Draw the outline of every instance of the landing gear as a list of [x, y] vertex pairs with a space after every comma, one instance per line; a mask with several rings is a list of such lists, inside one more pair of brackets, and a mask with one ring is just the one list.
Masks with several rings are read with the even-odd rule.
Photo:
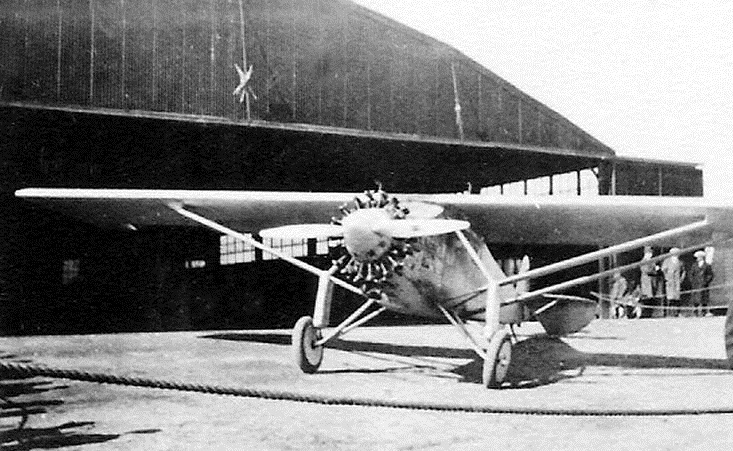
[[[484, 335], [489, 341], [487, 350], [477, 349], [477, 353], [483, 358], [483, 383], [486, 388], [500, 388], [506, 378], [511, 360], [512, 346], [510, 333], [501, 325], [500, 316], [502, 297], [499, 292], [499, 286], [496, 279], [489, 270], [487, 265], [468, 239], [460, 230], [455, 232], [475, 264], [481, 271], [487, 281]], [[486, 260], [493, 261], [484, 244], [482, 245], [487, 253]], [[445, 311], [444, 315], [448, 316], [450, 321], [452, 315]], [[470, 333], [465, 335], [470, 338]]]
[[498, 330], [491, 339], [484, 359], [483, 370], [483, 383], [488, 388], [499, 388], [506, 379], [511, 361], [512, 348], [511, 337], [509, 333], [505, 330]]
[[324, 311], [317, 300], [315, 319], [306, 316], [299, 319], [294, 327], [292, 337], [292, 347], [297, 365], [304, 373], [315, 373], [318, 369], [323, 358], [323, 349], [326, 344], [342, 336], [385, 311], [386, 307], [382, 306], [368, 314], [363, 315], [377, 300], [372, 298], [368, 299], [365, 303], [340, 324], [323, 336], [321, 332], [328, 324], [327, 318], [321, 317], [320, 327], [317, 321], [318, 313]]
[[292, 335], [292, 347], [297, 365], [303, 372], [311, 374], [316, 372], [320, 366], [323, 358], [323, 345], [315, 345], [320, 338], [320, 330], [314, 327], [312, 318], [308, 316], [304, 316], [297, 321], [294, 327]]

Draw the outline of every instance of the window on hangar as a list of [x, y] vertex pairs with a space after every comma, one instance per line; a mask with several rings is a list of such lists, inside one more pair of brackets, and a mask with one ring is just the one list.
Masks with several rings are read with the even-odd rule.
[[[255, 261], [255, 248], [250, 244], [227, 235], [220, 236], [220, 265], [228, 265], [251, 262]], [[247, 237], [252, 238], [252, 234], [246, 234]]]
[[[263, 240], [263, 244], [283, 253], [284, 254], [293, 257], [303, 257], [308, 255], [308, 249], [307, 240], [294, 240], [270, 238]], [[272, 260], [278, 258], [268, 252], [262, 252], [262, 260]]]
[[188, 269], [202, 269], [206, 267], [206, 260], [202, 259], [192, 259], [190, 260], [186, 260], [185, 264], [185, 268]]
[[557, 174], [503, 184], [481, 188], [481, 195], [504, 195], [515, 196], [530, 195], [534, 196], [547, 195], [570, 195], [595, 196], [599, 195], [599, 190], [598, 177], [593, 169], [583, 169], [583, 170]]
[[[286, 255], [293, 257], [320, 256], [329, 255], [331, 248], [337, 247], [340, 243], [340, 239], [327, 238], [320, 238], [312, 240], [306, 240], [264, 239], [263, 244], [281, 252]], [[254, 246], [246, 242], [227, 235], [220, 236], [220, 265], [228, 265], [253, 262], [257, 259]], [[272, 260], [278, 258], [267, 252], [261, 252], [261, 260]], [[250, 238], [254, 238], [253, 234], [244, 234]]]

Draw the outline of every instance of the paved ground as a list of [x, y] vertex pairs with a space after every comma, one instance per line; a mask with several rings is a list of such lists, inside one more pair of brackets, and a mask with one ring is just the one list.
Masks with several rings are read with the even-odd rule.
[[[327, 351], [321, 371], [315, 375], [300, 374], [291, 364], [289, 331], [249, 331], [0, 338], [0, 356], [6, 361], [19, 361], [100, 372], [212, 384], [405, 401], [428, 401], [467, 405], [565, 409], [706, 409], [733, 408], [733, 371], [727, 370], [722, 337], [723, 318], [698, 318], [595, 321], [584, 331], [561, 341], [533, 335], [541, 330], [533, 324], [521, 326], [510, 373], [511, 383], [503, 390], [485, 390], [481, 385], [481, 363], [449, 326], [428, 326], [361, 328]], [[47, 378], [11, 379], [7, 375], [0, 382], [0, 393], [7, 401], [0, 404], [0, 449], [296, 449], [683, 449], [733, 449], [733, 415], [720, 414], [638, 417], [591, 417], [433, 412], [348, 406], [330, 406], [106, 385]]]

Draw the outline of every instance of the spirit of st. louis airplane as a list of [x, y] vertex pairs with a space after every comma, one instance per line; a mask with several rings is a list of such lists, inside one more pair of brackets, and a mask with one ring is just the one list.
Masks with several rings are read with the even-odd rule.
[[[324, 346], [386, 310], [425, 317], [448, 319], [483, 360], [483, 383], [490, 388], [500, 387], [506, 379], [512, 348], [511, 327], [531, 318], [538, 318], [550, 335], [564, 335], [583, 329], [595, 316], [596, 302], [561, 294], [565, 290], [648, 262], [640, 262], [529, 291], [530, 280], [644, 246], [681, 246], [683, 252], [726, 242], [733, 231], [733, 203], [699, 198], [605, 196], [588, 198], [551, 196], [533, 197], [490, 196], [466, 194], [410, 194], [390, 195], [380, 189], [362, 194], [297, 192], [26, 188], [16, 192], [16, 196], [90, 223], [133, 230], [157, 226], [202, 226], [243, 241], [315, 275], [319, 279], [313, 315], [299, 319], [294, 327], [292, 346], [297, 366], [306, 373], [316, 373], [322, 361]], [[505, 274], [488, 249], [486, 242], [594, 245], [601, 249], [532, 270], [525, 258], [516, 274]], [[318, 268], [261, 243], [243, 232], [258, 233], [261, 237], [296, 239], [339, 237], [343, 243], [330, 268]], [[364, 304], [338, 326], [329, 327], [333, 289], [337, 286], [363, 296]], [[733, 362], [733, 315], [729, 309], [724, 333], [729, 361]], [[483, 334], [473, 332], [466, 322], [483, 321]]]

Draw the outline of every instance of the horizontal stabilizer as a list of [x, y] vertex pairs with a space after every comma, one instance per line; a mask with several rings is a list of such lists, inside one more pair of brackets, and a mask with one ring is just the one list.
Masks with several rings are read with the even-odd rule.
[[341, 226], [329, 224], [296, 224], [260, 230], [259, 235], [264, 238], [275, 239], [302, 240], [307, 239], [338, 237], [343, 236], [343, 229]]
[[442, 219], [399, 219], [393, 220], [381, 221], [372, 228], [373, 231], [393, 238], [406, 239], [445, 234], [467, 229], [470, 227], [469, 222], [460, 220]]
[[565, 336], [579, 331], [589, 324], [595, 317], [597, 303], [592, 300], [574, 296], [562, 295], [546, 295], [541, 298], [529, 302], [528, 305], [549, 336]]

